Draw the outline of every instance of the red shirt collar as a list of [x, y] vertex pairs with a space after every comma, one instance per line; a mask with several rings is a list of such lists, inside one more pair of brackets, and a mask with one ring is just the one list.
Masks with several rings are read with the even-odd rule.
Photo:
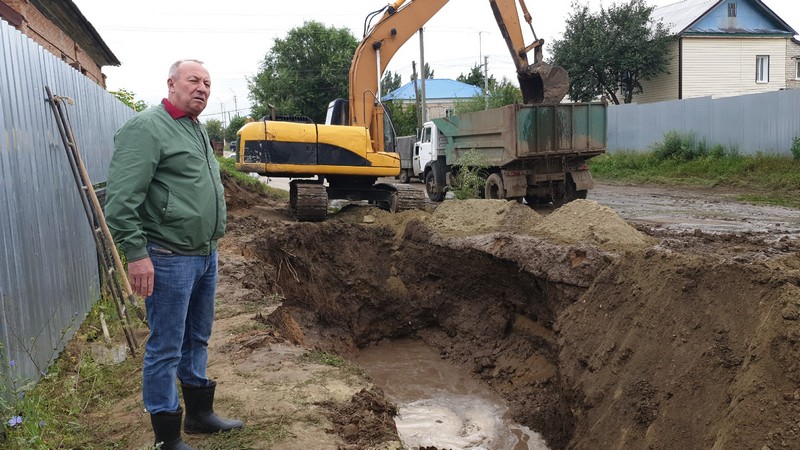
[[185, 117], [189, 117], [192, 121], [197, 121], [197, 118], [181, 110], [171, 103], [167, 98], [162, 98], [162, 104], [171, 117], [176, 120]]

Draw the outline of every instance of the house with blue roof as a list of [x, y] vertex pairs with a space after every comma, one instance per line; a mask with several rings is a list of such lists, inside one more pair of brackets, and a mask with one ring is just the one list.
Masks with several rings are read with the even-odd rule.
[[[483, 95], [482, 89], [476, 86], [450, 79], [425, 79], [425, 88], [426, 105], [428, 113], [426, 117], [430, 119], [444, 117], [453, 113], [457, 100]], [[403, 104], [414, 104], [416, 100], [415, 87], [414, 82], [412, 81], [382, 97], [382, 102], [397, 102]], [[421, 82], [417, 81], [418, 89]]]
[[797, 86], [800, 75], [800, 49], [794, 37], [797, 32], [769, 8], [765, 2], [758, 0], [686, 0], [655, 9], [651, 17], [654, 22], [661, 21], [675, 38], [671, 48], [668, 72], [655, 79], [642, 82], [643, 93], [634, 96], [634, 103], [642, 103], [707, 96], [722, 97], [778, 90]]

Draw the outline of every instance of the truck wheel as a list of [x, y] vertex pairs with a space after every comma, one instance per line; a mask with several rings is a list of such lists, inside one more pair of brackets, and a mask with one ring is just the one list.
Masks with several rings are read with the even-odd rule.
[[424, 179], [425, 183], [426, 193], [430, 200], [436, 202], [440, 202], [444, 200], [445, 196], [445, 192], [435, 192], [436, 184], [434, 175], [432, 171], [428, 171], [425, 175]]
[[577, 199], [586, 199], [588, 190], [577, 190], [574, 182], [569, 175], [563, 186], [563, 192], [559, 189], [557, 189], [557, 193], [554, 198], [554, 204], [557, 208]]
[[485, 199], [505, 199], [505, 191], [504, 186], [501, 175], [497, 173], [492, 173], [486, 180], [485, 184], [484, 195]]
[[399, 173], [398, 180], [402, 183], [408, 183], [409, 181], [409, 175], [407, 170], [401, 170], [400, 175]]

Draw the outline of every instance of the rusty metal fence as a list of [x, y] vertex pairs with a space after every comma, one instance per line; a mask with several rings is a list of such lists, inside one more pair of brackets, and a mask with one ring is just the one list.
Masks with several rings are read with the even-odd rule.
[[112, 153], [114, 133], [134, 112], [102, 88], [0, 19], [0, 393], [8, 392], [11, 384], [38, 380], [75, 332], [100, 294], [96, 249], [52, 111], [45, 99], [45, 86], [49, 86], [54, 95], [70, 97], [75, 102], [69, 112], [77, 143], [92, 182], [104, 182]]
[[792, 140], [800, 136], [800, 89], [786, 89], [772, 92], [714, 99], [707, 97], [668, 101], [648, 104], [615, 105], [608, 108], [608, 151], [647, 151], [655, 144], [663, 142], [665, 133], [672, 131], [685, 135], [691, 134], [700, 139], [704, 139], [709, 148], [718, 144], [728, 149], [734, 149], [743, 155], [752, 155], [758, 152], [791, 156]]

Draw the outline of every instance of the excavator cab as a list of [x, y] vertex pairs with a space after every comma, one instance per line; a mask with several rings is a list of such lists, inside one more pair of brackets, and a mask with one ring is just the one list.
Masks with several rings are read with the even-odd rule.
[[345, 99], [339, 98], [329, 102], [325, 124], [328, 125], [350, 125], [349, 108], [349, 101]]

